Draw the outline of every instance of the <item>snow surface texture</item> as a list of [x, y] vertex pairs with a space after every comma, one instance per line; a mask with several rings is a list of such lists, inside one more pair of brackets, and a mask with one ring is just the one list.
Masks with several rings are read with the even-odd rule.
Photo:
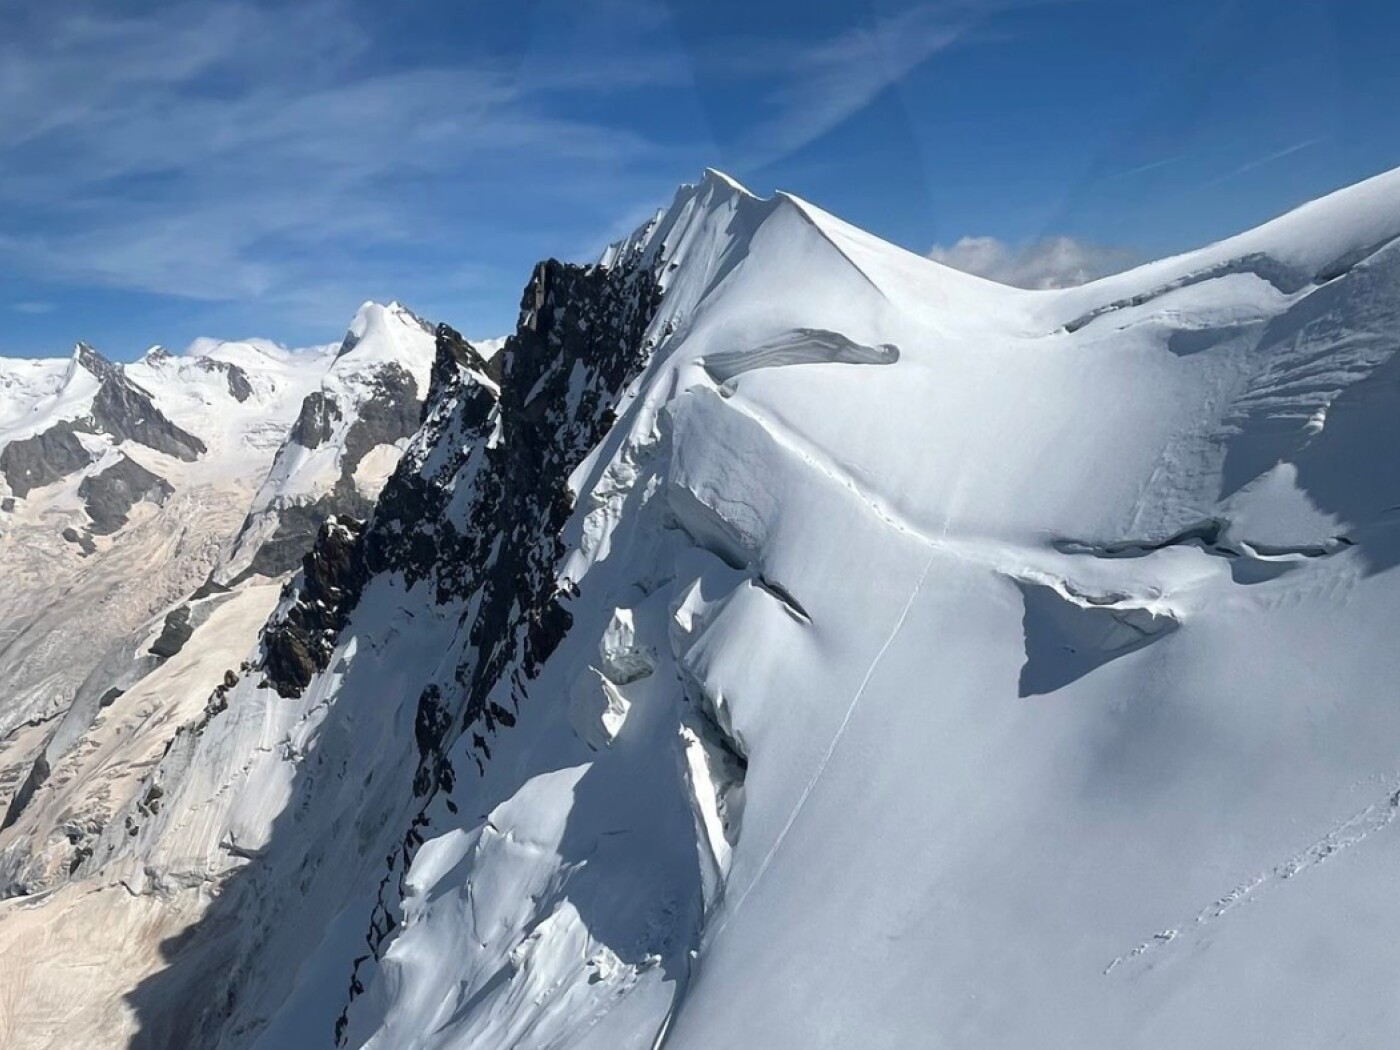
[[[132, 1046], [619, 1049], [1388, 1046], [1400, 1035], [1400, 919], [1392, 891], [1400, 850], [1400, 656], [1392, 642], [1400, 551], [1400, 172], [1381, 176], [1221, 244], [1063, 292], [1010, 290], [891, 247], [793, 197], [757, 198], [713, 172], [591, 269], [543, 264], [524, 294], [520, 329], [490, 365], [441, 332], [426, 419], [363, 531], [331, 528], [273, 616], [246, 669], [160, 757], [70, 881], [0, 906], [2, 957], [27, 975], [0, 1015], [15, 1044]], [[104, 1004], [43, 1027], [79, 954], [99, 970]], [[281, 674], [286, 651], [310, 653], [305, 681]]]

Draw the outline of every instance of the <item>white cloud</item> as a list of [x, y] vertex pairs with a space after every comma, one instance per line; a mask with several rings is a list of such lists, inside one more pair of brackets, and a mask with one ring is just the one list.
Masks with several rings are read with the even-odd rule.
[[762, 119], [743, 133], [736, 144], [741, 167], [760, 168], [782, 160], [823, 137], [866, 108], [938, 54], [969, 40], [992, 18], [1022, 9], [1070, 5], [1083, 0], [926, 0], [823, 39], [801, 40], [800, 31], [782, 37], [759, 40], [730, 37], [710, 59], [720, 74], [753, 82], [774, 81], [767, 90], [754, 89], [753, 102]]
[[1016, 287], [1039, 289], [1071, 287], [1127, 268], [1140, 260], [1137, 254], [1127, 249], [1090, 244], [1062, 236], [1044, 238], [1014, 246], [992, 237], [964, 237], [951, 246], [935, 245], [928, 253], [931, 259], [957, 269]]
[[967, 29], [968, 17], [962, 9], [950, 10], [948, 5], [924, 5], [808, 45], [759, 46], [749, 51], [729, 55], [731, 64], [778, 75], [781, 83], [764, 97], [769, 115], [745, 136], [743, 147], [749, 165], [757, 168], [785, 157], [822, 137], [865, 108], [935, 54], [955, 44]]
[[41, 301], [23, 301], [10, 304], [13, 312], [32, 315], [39, 315], [52, 312], [55, 308], [52, 303]]
[[320, 0], [289, 6], [178, 0], [140, 14], [76, 4], [39, 7], [0, 46], [0, 255], [9, 267], [30, 277], [225, 302], [258, 299], [304, 317], [325, 309], [327, 289], [347, 288], [347, 301], [357, 302], [386, 278], [415, 288], [507, 232], [503, 227], [511, 207], [568, 214], [637, 184], [636, 168], [656, 165], [664, 151], [624, 128], [558, 116], [549, 102], [556, 93], [611, 92], [675, 76], [660, 63], [552, 62], [531, 73], [480, 55], [448, 67], [384, 64], [348, 0]]

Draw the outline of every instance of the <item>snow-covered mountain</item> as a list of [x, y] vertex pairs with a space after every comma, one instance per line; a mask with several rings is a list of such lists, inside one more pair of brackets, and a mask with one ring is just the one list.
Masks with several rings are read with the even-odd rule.
[[[422, 423], [369, 515], [329, 518], [258, 638], [230, 600], [139, 687], [181, 727], [110, 783], [99, 757], [67, 780], [70, 804], [104, 793], [109, 807], [43, 880], [0, 903], [5, 1045], [709, 1050], [714, 1047], [1378, 1047], [1400, 1035], [1393, 870], [1400, 857], [1400, 658], [1390, 636], [1400, 614], [1400, 171], [1328, 197], [1240, 237], [1071, 290], [1022, 292], [962, 274], [879, 241], [791, 195], [762, 200], [713, 172], [594, 266], [542, 263], [524, 291], [518, 330], [492, 360], [440, 327]], [[275, 536], [289, 504], [304, 508], [358, 480], [358, 444], [313, 392], [241, 535]], [[213, 579], [247, 589], [255, 563], [236, 540]], [[333, 363], [318, 393], [346, 405]], [[129, 748], [150, 730], [132, 721], [117, 746]]]
[[306, 397], [286, 443], [282, 445], [253, 502], [248, 519], [214, 576], [224, 584], [253, 574], [276, 575], [297, 567], [323, 521], [335, 513], [365, 518], [408, 441], [418, 428], [435, 347], [432, 327], [397, 302], [384, 306], [368, 302], [357, 314], [335, 356], [320, 378], [319, 388]]
[[[399, 307], [368, 304], [357, 314], [344, 344], [290, 352], [265, 342], [198, 342], [182, 356], [155, 347], [133, 365], [114, 364], [84, 344], [65, 362], [0, 360], [0, 575], [0, 816], [0, 884], [7, 894], [34, 893], [68, 873], [182, 723], [204, 703], [186, 691], [242, 659], [277, 600], [284, 577], [298, 565], [322, 519], [339, 509], [367, 506], [418, 422], [434, 343], [423, 323]], [[329, 404], [341, 425], [319, 464], [302, 464], [290, 479], [277, 468], [298, 453], [302, 418]], [[339, 474], [352, 454], [358, 457], [339, 501], [318, 495], [323, 473]], [[248, 523], [270, 520], [273, 527], [255, 542]], [[305, 535], [278, 526], [278, 519], [295, 516]], [[241, 555], [250, 564], [237, 576], [227, 569]]]

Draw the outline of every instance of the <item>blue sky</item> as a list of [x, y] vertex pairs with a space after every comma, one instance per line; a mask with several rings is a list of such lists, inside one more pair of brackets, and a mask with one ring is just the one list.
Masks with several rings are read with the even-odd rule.
[[905, 247], [1025, 283], [1047, 283], [1202, 244], [1400, 162], [1400, 6], [1387, 0], [934, 0], [929, 3], [580, 0], [207, 2], [98, 3], [15, 0], [0, 45], [0, 354], [59, 354], [80, 337], [125, 358], [158, 341], [179, 348], [196, 336], [266, 336], [293, 346], [336, 339], [361, 300], [398, 298], [426, 316], [483, 337], [510, 330], [532, 263], [547, 256], [587, 260], [709, 166], [722, 167], [759, 193], [786, 188]]

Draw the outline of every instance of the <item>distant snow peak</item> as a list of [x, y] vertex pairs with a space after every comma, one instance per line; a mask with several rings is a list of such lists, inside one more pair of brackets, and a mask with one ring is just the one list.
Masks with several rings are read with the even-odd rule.
[[319, 386], [306, 394], [285, 443], [279, 451], [243, 525], [215, 571], [215, 577], [225, 584], [255, 574], [275, 577], [295, 567], [325, 521], [334, 514], [364, 519], [422, 418], [422, 405], [428, 394], [436, 344], [431, 326], [399, 303], [366, 303], [357, 311], [342, 342], [320, 378]]
[[488, 361], [497, 356], [504, 347], [509, 336], [498, 336], [489, 338], [473, 339], [469, 340], [470, 344], [484, 360]]
[[337, 356], [343, 356], [355, 350], [362, 341], [376, 332], [387, 333], [397, 326], [407, 326], [428, 334], [432, 333], [433, 325], [420, 317], [398, 301], [383, 304], [367, 300], [357, 311], [337, 352]]

